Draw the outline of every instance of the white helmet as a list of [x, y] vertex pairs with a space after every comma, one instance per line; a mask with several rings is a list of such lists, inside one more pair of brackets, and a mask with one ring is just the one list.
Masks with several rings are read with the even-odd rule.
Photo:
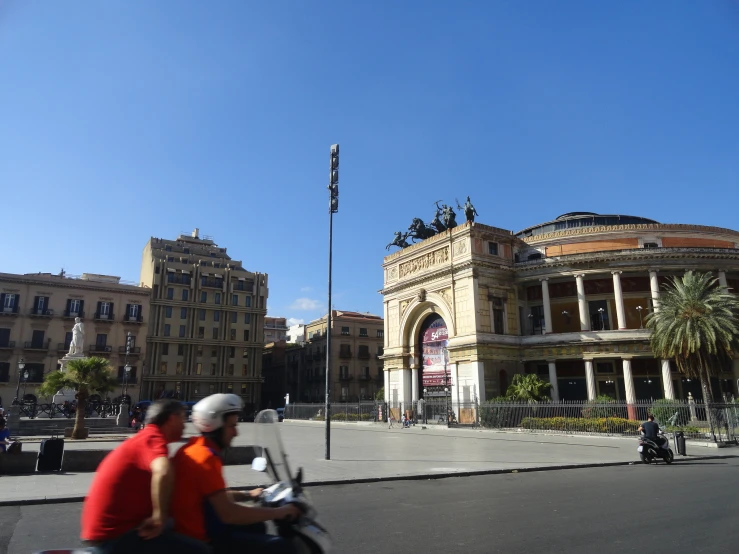
[[201, 400], [194, 405], [192, 409], [191, 419], [195, 427], [202, 433], [209, 433], [221, 428], [224, 424], [225, 416], [231, 414], [237, 414], [241, 413], [243, 406], [242, 399], [238, 396], [234, 394], [226, 394], [220, 393], [211, 395]]

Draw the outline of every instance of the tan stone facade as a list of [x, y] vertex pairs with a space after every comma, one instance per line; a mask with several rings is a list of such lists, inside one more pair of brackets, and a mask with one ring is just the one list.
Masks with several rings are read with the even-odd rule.
[[[724, 287], [739, 291], [739, 232], [726, 229], [685, 225], [663, 225], [647, 220], [638, 224], [596, 224], [601, 221], [639, 220], [631, 217], [567, 214], [554, 221], [518, 233], [470, 222], [387, 256], [384, 261], [385, 349], [384, 361], [386, 400], [409, 403], [423, 396], [420, 333], [429, 316], [441, 316], [448, 329], [450, 393], [454, 402], [480, 401], [503, 394], [515, 373], [537, 373], [553, 384], [553, 397], [569, 400], [587, 399], [602, 394], [630, 401], [636, 398], [684, 397], [698, 387], [675, 372], [668, 362], [654, 359], [649, 346], [649, 332], [643, 328], [644, 319], [658, 301], [660, 287], [671, 277], [690, 269], [714, 272]], [[738, 376], [728, 368], [717, 389], [735, 393], [732, 383]]]
[[[133, 343], [128, 362], [132, 369], [127, 386], [129, 395], [135, 402], [139, 396], [142, 368], [146, 354], [146, 340], [149, 318], [149, 290], [142, 287], [124, 284], [116, 277], [88, 274], [78, 277], [38, 273], [22, 275], [0, 274], [0, 398], [4, 406], [10, 406], [20, 381], [20, 396], [36, 394], [36, 386], [42, 382], [46, 374], [57, 369], [59, 360], [68, 352], [75, 317], [81, 317], [85, 331], [84, 355], [107, 358], [122, 386], [109, 396], [114, 399], [122, 394], [127, 333], [131, 333]], [[18, 363], [22, 358], [25, 364], [24, 371], [29, 373], [27, 381], [19, 374]], [[38, 398], [40, 402], [52, 400]]]
[[285, 341], [287, 336], [288, 331], [287, 320], [283, 317], [270, 317], [265, 317], [264, 338], [265, 344], [276, 342]]
[[268, 290], [268, 278], [266, 274], [246, 271], [240, 261], [231, 260], [224, 248], [218, 246], [210, 238], [200, 237], [196, 229], [192, 236], [182, 235], [175, 240], [152, 238], [144, 249], [141, 271], [141, 282], [152, 288], [151, 319], [147, 370], [144, 376], [144, 391], [151, 398], [159, 397], [165, 391], [185, 400], [195, 400], [217, 392], [231, 392], [242, 396], [247, 408], [259, 406], [262, 380], [262, 352]]

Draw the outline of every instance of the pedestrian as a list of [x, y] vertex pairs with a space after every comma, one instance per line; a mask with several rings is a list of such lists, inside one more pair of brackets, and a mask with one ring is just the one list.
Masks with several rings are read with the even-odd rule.
[[407, 417], [405, 413], [402, 416], [402, 429], [404, 429], [408, 426], [407, 423]]
[[10, 443], [10, 430], [6, 426], [6, 422], [4, 418], [0, 417], [0, 453], [5, 453], [7, 448]]
[[393, 428], [395, 419], [393, 414], [392, 411], [392, 410], [389, 411], [388, 420], [389, 424], [388, 429]]

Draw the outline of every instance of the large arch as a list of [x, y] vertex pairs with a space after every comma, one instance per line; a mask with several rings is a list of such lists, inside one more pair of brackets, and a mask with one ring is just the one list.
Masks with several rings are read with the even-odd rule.
[[414, 351], [416, 338], [420, 332], [421, 326], [428, 315], [437, 314], [441, 316], [447, 324], [450, 339], [455, 336], [456, 327], [454, 321], [451, 311], [444, 298], [439, 293], [428, 293], [423, 301], [416, 297], [409, 305], [401, 316], [398, 341], [404, 350], [408, 350], [412, 355], [416, 364], [419, 361], [415, 359], [417, 355]]

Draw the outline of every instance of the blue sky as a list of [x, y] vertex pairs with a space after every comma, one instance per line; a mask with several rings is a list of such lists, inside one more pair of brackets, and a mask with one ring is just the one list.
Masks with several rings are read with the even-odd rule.
[[249, 269], [270, 273], [270, 314], [310, 321], [326, 307], [328, 150], [331, 143], [341, 143], [341, 202], [334, 228], [334, 307], [382, 314], [382, 258], [394, 231], [406, 228], [414, 216], [431, 219], [434, 200], [472, 197], [483, 223], [518, 230], [572, 210], [631, 214], [672, 222], [738, 227], [736, 213], [739, 196], [739, 2], [444, 1], [421, 0], [356, 2], [280, 1], [34, 2], [7, 0], [0, 3], [0, 187], [4, 236], [1, 272], [102, 272], [137, 281], [142, 249], [150, 236], [172, 238], [197, 226]]

